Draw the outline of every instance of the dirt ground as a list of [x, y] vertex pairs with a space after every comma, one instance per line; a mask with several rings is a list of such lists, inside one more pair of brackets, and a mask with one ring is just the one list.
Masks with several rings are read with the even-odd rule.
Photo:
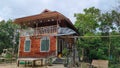
[[[17, 64], [15, 63], [9, 63], [5, 64], [7, 63], [2, 63], [1, 65], [0, 63], [0, 68], [32, 68], [32, 67], [26, 67], [23, 65], [19, 65], [21, 66], [17, 67]], [[47, 68], [61, 68], [65, 68], [63, 65], [58, 64], [51, 66], [47, 66]], [[45, 66], [39, 67], [41, 66], [37, 67], [33, 67], [34, 68], [46, 68]]]

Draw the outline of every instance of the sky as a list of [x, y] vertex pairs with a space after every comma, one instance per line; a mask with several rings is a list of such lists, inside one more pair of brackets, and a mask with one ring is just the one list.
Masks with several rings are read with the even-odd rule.
[[0, 0], [0, 20], [6, 20], [11, 19], [13, 20], [17, 18], [28, 16], [37, 14], [41, 13], [44, 9], [48, 9], [52, 11], [57, 11], [61, 13], [67, 17], [74, 23], [76, 19], [75, 20], [74, 13], [83, 13], [83, 9], [91, 7], [93, 7], [93, 6], [100, 9], [103, 12], [109, 11], [115, 8], [115, 6], [116, 8], [118, 4], [118, 0]]

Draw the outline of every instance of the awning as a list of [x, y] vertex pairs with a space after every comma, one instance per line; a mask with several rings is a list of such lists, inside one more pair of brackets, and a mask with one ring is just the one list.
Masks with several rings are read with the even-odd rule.
[[56, 36], [69, 35], [77, 34], [75, 31], [67, 27], [59, 27], [58, 30], [58, 34], [56, 34]]

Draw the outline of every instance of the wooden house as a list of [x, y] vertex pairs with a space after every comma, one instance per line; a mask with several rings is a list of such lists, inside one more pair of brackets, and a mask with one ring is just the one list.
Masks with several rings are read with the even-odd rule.
[[22, 27], [18, 30], [20, 30], [20, 38], [19, 43], [18, 60], [19, 63], [19, 60], [32, 60], [34, 61], [42, 58], [51, 57], [51, 56], [54, 57], [62, 57], [62, 52], [64, 48], [72, 48], [72, 44], [74, 43], [74, 39], [72, 38], [63, 38], [64, 35], [64, 37], [78, 35], [78, 33], [76, 29], [69, 19], [60, 13], [56, 11], [52, 11], [45, 9], [47, 10], [45, 10], [41, 13], [36, 15], [28, 16], [20, 18], [15, 19], [15, 23], [20, 25]]

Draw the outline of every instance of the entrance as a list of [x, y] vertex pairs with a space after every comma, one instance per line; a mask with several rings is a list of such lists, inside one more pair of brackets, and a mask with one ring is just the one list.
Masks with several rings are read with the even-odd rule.
[[58, 56], [59, 58], [62, 57], [62, 52], [64, 48], [64, 40], [62, 39], [58, 39], [58, 48], [57, 46], [58, 52]]

